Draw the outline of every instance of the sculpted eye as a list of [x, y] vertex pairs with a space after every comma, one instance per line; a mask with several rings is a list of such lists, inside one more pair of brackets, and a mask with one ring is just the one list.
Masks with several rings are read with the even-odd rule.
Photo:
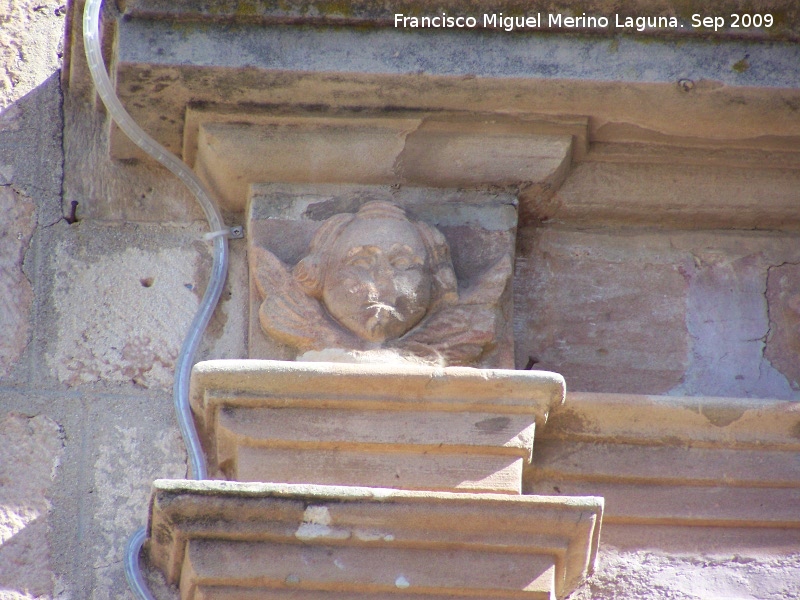
[[403, 253], [399, 253], [390, 258], [390, 263], [392, 267], [398, 270], [407, 270], [419, 267], [424, 264], [424, 259], [413, 254]]
[[391, 263], [394, 268], [401, 270], [406, 270], [412, 267], [414, 263], [409, 257], [403, 256], [397, 256], [392, 259]]
[[351, 267], [362, 268], [370, 268], [373, 262], [372, 258], [368, 256], [357, 255], [347, 260], [346, 264]]

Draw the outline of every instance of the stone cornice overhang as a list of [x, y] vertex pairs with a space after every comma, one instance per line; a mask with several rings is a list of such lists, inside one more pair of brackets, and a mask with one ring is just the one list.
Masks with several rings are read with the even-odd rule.
[[[574, 165], [592, 161], [663, 165], [687, 165], [765, 173], [773, 169], [799, 170], [800, 47], [794, 35], [777, 33], [796, 29], [798, 7], [792, 2], [763, 2], [757, 8], [780, 15], [775, 29], [766, 33], [751, 29], [745, 37], [722, 31], [712, 34], [686, 27], [676, 32], [663, 31], [570, 33], [530, 31], [510, 33], [480, 29], [398, 29], [384, 22], [395, 7], [366, 3], [276, 5], [258, 2], [165, 2], [132, 0], [106, 10], [105, 31], [108, 64], [120, 98], [135, 120], [149, 133], [202, 174], [210, 166], [196, 160], [199, 138], [211, 130], [229, 137], [233, 125], [250, 127], [256, 136], [267, 133], [256, 155], [275, 155], [276, 128], [300, 126], [312, 148], [330, 123], [347, 132], [402, 120], [414, 126], [400, 135], [445, 127], [438, 135], [454, 147], [464, 144], [463, 131], [479, 136], [490, 133], [496, 147], [509, 145], [494, 132], [498, 127], [527, 137], [533, 158], [543, 136], [571, 137], [574, 142], [556, 170], [541, 180], [528, 168], [513, 181], [489, 177], [448, 180], [446, 186], [470, 189], [500, 189], [520, 196], [520, 224], [529, 225], [557, 217], [548, 204]], [[730, 210], [709, 220], [735, 218], [737, 228], [794, 228], [797, 224], [792, 208], [779, 201], [767, 222]], [[72, 51], [62, 74], [72, 97], [92, 95], [81, 52]], [[111, 157], [134, 165], [145, 157], [112, 125], [106, 143]], [[346, 182], [394, 185], [443, 185], [404, 171], [400, 163], [383, 178]], [[514, 5], [430, 3], [408, 3], [409, 11], [502, 9], [511, 15]], [[235, 172], [241, 188], [256, 182], [343, 183], [326, 179], [291, 179], [284, 173], [257, 174]], [[69, 47], [80, 48], [79, 19], [71, 19]], [[221, 202], [229, 213], [243, 212], [243, 194], [234, 202]], [[686, 198], [694, 214], [708, 210], [701, 199]], [[703, 13], [731, 10], [727, 3], [703, 5]], [[605, 3], [586, 4], [579, 11], [605, 10]], [[631, 3], [624, 9], [634, 15], [647, 3]], [[487, 158], [487, 171], [494, 171], [503, 160]], [[81, 1], [71, 4], [73, 17], [81, 10]], [[564, 10], [578, 11], [578, 4], [566, 3]], [[679, 12], [667, 2], [664, 12]], [[577, 216], [596, 220], [595, 213]]]
[[723, 538], [731, 547], [756, 542], [763, 547], [797, 544], [800, 534], [800, 470], [798, 463], [800, 412], [797, 402], [773, 399], [657, 396], [576, 392], [567, 395], [567, 402], [552, 414], [548, 426], [537, 437], [533, 464], [525, 474], [525, 493], [579, 495], [588, 490], [605, 498], [604, 532], [611, 533], [614, 544], [630, 535], [640, 543], [655, 536], [655, 531], [673, 529], [676, 541], [693, 552], [711, 545], [714, 538]]
[[567, 498], [407, 491], [373, 488], [210, 481], [156, 480], [151, 498], [148, 551], [151, 562], [174, 584], [180, 582], [182, 600], [205, 598], [207, 593], [216, 598], [240, 598], [248, 589], [262, 599], [293, 591], [303, 597], [347, 598], [404, 597], [405, 588], [415, 598], [462, 597], [525, 598], [540, 600], [567, 595], [594, 569], [604, 501], [596, 497]]
[[[606, 16], [612, 20], [641, 17], [676, 17], [684, 26], [665, 31], [657, 30], [647, 31], [646, 35], [660, 37], [710, 37], [717, 40], [742, 37], [752, 40], [800, 40], [800, 5], [793, 0], [763, 0], [743, 7], [741, 0], [666, 0], [655, 5], [650, 0], [631, 0], [622, 4], [603, 0], [562, 0], [558, 3], [547, 0], [395, 0], [391, 2], [380, 2], [373, 0], [291, 0], [287, 2], [275, 0], [220, 0], [212, 2], [205, 0], [118, 0], [117, 4], [122, 14], [129, 17], [144, 18], [257, 23], [294, 23], [352, 26], [391, 27], [394, 23], [394, 15], [400, 13], [410, 16], [437, 15], [445, 12], [449, 15], [481, 15], [485, 13], [501, 13], [511, 16], [546, 14]], [[721, 16], [744, 12], [774, 15], [775, 25], [769, 29], [745, 31], [727, 26], [717, 31], [690, 27], [692, 15]], [[606, 30], [554, 27], [546, 21], [537, 29], [552, 32], [573, 32], [612, 36], [620, 33], [612, 27]]]

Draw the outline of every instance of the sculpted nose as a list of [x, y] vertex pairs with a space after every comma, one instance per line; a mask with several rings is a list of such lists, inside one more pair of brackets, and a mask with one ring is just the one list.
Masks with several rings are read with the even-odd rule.
[[389, 303], [393, 302], [397, 298], [397, 293], [394, 269], [385, 258], [379, 257], [370, 273], [371, 285], [381, 301]]
[[398, 293], [393, 275], [390, 269], [385, 269], [381, 268], [375, 273], [374, 280], [375, 289], [378, 294], [381, 301], [392, 304], [397, 300]]

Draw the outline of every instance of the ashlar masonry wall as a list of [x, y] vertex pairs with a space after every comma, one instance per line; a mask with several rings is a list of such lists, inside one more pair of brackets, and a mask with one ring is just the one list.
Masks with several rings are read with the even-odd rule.
[[[78, 32], [82, 2], [0, 0], [0, 321], [4, 334], [0, 340], [0, 599], [130, 599], [121, 561], [128, 535], [144, 523], [150, 484], [155, 478], [186, 476], [186, 458], [173, 413], [171, 387], [175, 358], [208, 276], [210, 256], [200, 212], [177, 182], [160, 169], [129, 155], [120, 161], [109, 157], [110, 124], [86, 77]], [[786, 148], [731, 148], [715, 153], [685, 153], [676, 166], [658, 166], [663, 154], [644, 162], [642, 153], [618, 157], [606, 142], [639, 143], [641, 133], [607, 121], [605, 130], [589, 124], [594, 159], [576, 165], [554, 196], [539, 196], [520, 231], [515, 285], [517, 362], [563, 372], [572, 391], [799, 399], [795, 300], [798, 294], [798, 159], [800, 81], [789, 82], [771, 92], [757, 83], [759, 63], [752, 61], [748, 85], [697, 83], [697, 103], [726, 116], [728, 132], [784, 134]], [[792, 598], [800, 596], [800, 546], [730, 551], [722, 546], [689, 556], [659, 548], [612, 548], [601, 543], [600, 569], [574, 598]], [[328, 108], [409, 109], [442, 110], [462, 110], [471, 103], [488, 113], [510, 98], [516, 110], [542, 108], [534, 95], [512, 94], [506, 81], [493, 96], [490, 83], [466, 75], [443, 79], [422, 73], [392, 80], [373, 74], [342, 83], [336, 76], [273, 76], [276, 98], [289, 105], [300, 97]], [[239, 358], [247, 355], [248, 287], [244, 241], [233, 241], [229, 282], [201, 351], [201, 358]], [[623, 228], [615, 215], [598, 212], [582, 223], [575, 214], [590, 214], [581, 203], [675, 206], [694, 193], [721, 209], [709, 217], [688, 211], [680, 226]], [[542, 97], [570, 101], [576, 111], [592, 102], [614, 104], [616, 82], [590, 83], [573, 94], [558, 80], [542, 83]], [[627, 87], [640, 116], [668, 88]], [[653, 42], [610, 37], [598, 45], [611, 54], [621, 43], [635, 57]], [[148, 575], [159, 597], [176, 597], [156, 573]], [[720, 218], [729, 214], [751, 219], [743, 225]], [[107, 28], [113, 33], [117, 15], [110, 6]], [[726, 165], [714, 165], [721, 152]]]
[[[63, 159], [63, 104], [61, 74], [67, 5], [56, 1], [9, 0], [0, 3], [0, 322], [4, 334], [0, 343], [0, 597], [5, 599], [52, 598], [129, 598], [121, 564], [125, 539], [143, 521], [151, 480], [161, 476], [185, 477], [185, 454], [174, 420], [170, 397], [173, 361], [197, 301], [197, 286], [202, 286], [208, 257], [202, 244], [193, 247], [200, 231], [197, 225], [144, 225], [79, 221], [69, 225], [62, 210]], [[140, 318], [150, 307], [160, 306], [158, 322]]]

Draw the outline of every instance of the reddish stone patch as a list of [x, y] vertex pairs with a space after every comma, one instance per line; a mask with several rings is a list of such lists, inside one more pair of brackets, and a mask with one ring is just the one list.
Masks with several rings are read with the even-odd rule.
[[769, 314], [769, 331], [764, 355], [776, 369], [786, 376], [793, 389], [800, 389], [800, 329], [800, 264], [785, 263], [768, 269], [766, 294]]
[[680, 259], [677, 255], [666, 257], [654, 249], [649, 249], [647, 236], [628, 237], [541, 230], [521, 243], [514, 285], [516, 358], [517, 369], [532, 361], [533, 368], [556, 371], [565, 376], [570, 390], [652, 394], [665, 393], [681, 382], [688, 363], [689, 339], [686, 327], [686, 305], [687, 283], [680, 271]]

